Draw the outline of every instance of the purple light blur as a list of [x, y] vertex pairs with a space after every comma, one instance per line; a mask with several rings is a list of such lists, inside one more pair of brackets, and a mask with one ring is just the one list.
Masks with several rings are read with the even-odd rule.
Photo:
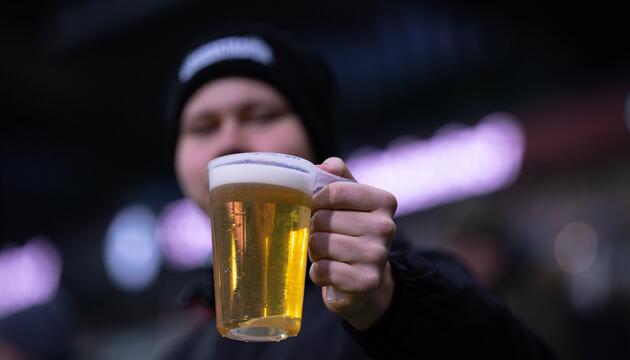
[[0, 252], [0, 318], [31, 306], [43, 303], [50, 299], [56, 294], [61, 274], [62, 265], [59, 253], [49, 240], [43, 237], [35, 237], [21, 247], [11, 248]]
[[358, 181], [389, 191], [396, 196], [399, 206], [396, 214], [400, 216], [441, 204], [495, 191], [510, 184], [519, 173], [523, 157], [525, 140], [524, 135], [517, 121], [512, 115], [505, 113], [494, 113], [485, 117], [477, 126], [470, 128], [457, 125], [450, 125], [443, 128], [431, 139], [423, 140], [406, 137], [396, 140], [384, 151], [364, 148], [358, 150], [348, 158], [348, 167]]
[[208, 216], [191, 201], [187, 199], [181, 199], [175, 201], [167, 206], [161, 213], [158, 223], [158, 237], [164, 256], [169, 264], [176, 269], [185, 270], [200, 267], [211, 261], [212, 244], [211, 227]]

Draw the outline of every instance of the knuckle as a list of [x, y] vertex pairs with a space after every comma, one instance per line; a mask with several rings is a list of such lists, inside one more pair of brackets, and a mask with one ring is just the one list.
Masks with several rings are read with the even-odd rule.
[[379, 285], [380, 281], [380, 275], [375, 271], [367, 271], [363, 273], [362, 280], [360, 283], [359, 290], [361, 292], [366, 293], [374, 291]]
[[388, 238], [392, 238], [395, 234], [397, 229], [395, 222], [390, 218], [381, 218], [381, 220], [377, 222], [376, 223], [377, 230], [376, 230], [378, 234], [382, 235]]
[[382, 263], [387, 257], [388, 253], [387, 249], [383, 246], [379, 245], [373, 245], [368, 248], [370, 249], [366, 251], [367, 255], [367, 260], [371, 263]]

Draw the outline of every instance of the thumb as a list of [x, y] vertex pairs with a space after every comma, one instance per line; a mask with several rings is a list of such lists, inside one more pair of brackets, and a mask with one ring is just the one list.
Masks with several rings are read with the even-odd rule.
[[351, 173], [342, 159], [338, 157], [330, 157], [325, 160], [322, 164], [317, 165], [320, 169], [332, 174], [343, 177], [349, 179], [356, 180]]

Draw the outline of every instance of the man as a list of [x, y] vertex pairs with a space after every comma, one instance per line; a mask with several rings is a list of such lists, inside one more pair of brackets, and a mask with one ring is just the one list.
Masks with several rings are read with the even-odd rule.
[[[396, 208], [396, 200], [390, 193], [364, 184], [341, 182], [331, 184], [314, 196], [309, 255], [311, 261], [305, 293], [302, 329], [299, 335], [279, 343], [246, 343], [220, 338], [211, 323], [190, 336], [171, 354], [171, 358], [257, 358], [264, 359], [293, 358], [347, 358], [356, 359], [391, 356], [414, 357], [457, 353], [463, 350], [468, 353], [509, 358], [533, 358], [547, 356], [548, 352], [535, 336], [522, 326], [501, 303], [476, 285], [465, 270], [449, 258], [438, 254], [407, 252], [402, 242], [394, 241], [396, 227], [392, 219]], [[223, 28], [189, 53], [182, 63], [169, 119], [174, 126], [176, 174], [184, 194], [208, 213], [207, 162], [217, 157], [232, 153], [257, 151], [286, 153], [309, 159], [326, 171], [352, 179], [352, 175], [337, 153], [332, 136], [332, 121], [336, 91], [331, 71], [317, 56], [295, 46], [282, 35], [265, 28], [250, 25]], [[335, 289], [335, 301], [327, 301], [323, 287]], [[403, 251], [389, 252], [392, 245]], [[210, 291], [208, 284], [202, 293]]]

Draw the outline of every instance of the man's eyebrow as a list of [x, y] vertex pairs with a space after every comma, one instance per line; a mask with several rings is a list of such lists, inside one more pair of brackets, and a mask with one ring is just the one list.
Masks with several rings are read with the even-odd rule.
[[244, 102], [240, 105], [241, 109], [247, 110], [251, 110], [251, 109], [260, 107], [269, 108], [279, 109], [282, 108], [287, 108], [287, 106], [281, 102], [276, 101], [256, 100], [252, 100]]
[[218, 116], [215, 111], [209, 110], [202, 110], [202, 111], [188, 115], [184, 115], [182, 118], [182, 122], [188, 122], [202, 120], [214, 120], [218, 118]]
[[276, 106], [275, 102], [271, 104], [267, 101], [259, 100], [248, 100], [240, 104], [241, 109], [242, 108], [247, 108], [247, 109], [260, 106], [268, 106], [268, 105], [272, 106]]

